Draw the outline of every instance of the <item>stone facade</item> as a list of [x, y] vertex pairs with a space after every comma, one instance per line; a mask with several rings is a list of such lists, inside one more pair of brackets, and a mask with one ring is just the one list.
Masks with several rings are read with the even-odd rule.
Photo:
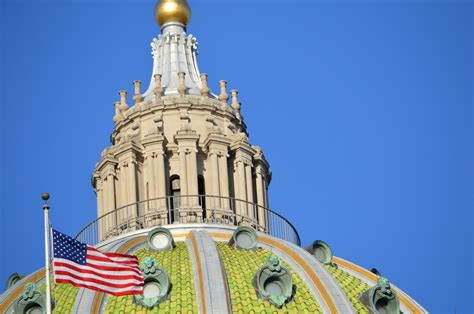
[[[133, 106], [128, 105], [126, 91], [120, 91], [120, 101], [115, 103], [114, 129], [111, 135], [112, 145], [104, 150], [93, 174], [92, 184], [97, 195], [98, 217], [122, 207], [140, 202], [102, 220], [102, 234], [126, 221], [129, 228], [131, 218], [145, 216], [147, 212], [162, 213], [161, 217], [154, 217], [156, 224], [172, 223], [175, 217], [168, 217], [169, 210], [178, 208], [182, 212], [172, 214], [185, 222], [195, 219], [201, 221], [207, 217], [206, 208], [228, 211], [256, 222], [264, 229], [268, 222], [264, 208], [268, 206], [268, 187], [271, 176], [268, 164], [260, 148], [249, 143], [247, 128], [240, 113], [240, 104], [237, 98], [238, 92], [232, 89], [230, 106], [225, 81], [219, 81], [220, 92], [217, 97], [209, 90], [206, 74], [200, 74], [196, 62], [195, 39], [186, 35], [184, 26], [174, 23], [164, 25], [160, 39], [152, 41], [154, 64], [151, 86], [141, 95], [139, 81], [134, 82]], [[189, 209], [204, 208], [202, 212], [192, 211], [192, 217], [182, 218], [190, 214]]]

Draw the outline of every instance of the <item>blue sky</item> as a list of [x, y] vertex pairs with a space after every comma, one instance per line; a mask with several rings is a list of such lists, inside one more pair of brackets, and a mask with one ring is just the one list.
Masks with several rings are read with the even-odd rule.
[[[273, 173], [270, 194], [271, 207], [290, 219], [298, 229], [304, 245], [318, 238], [330, 244], [335, 254], [367, 268], [375, 267], [433, 313], [472, 313], [473, 307], [472, 125], [473, 85], [473, 3], [466, 1], [209, 1], [190, 0], [194, 15], [187, 31], [198, 37], [200, 71], [208, 73], [211, 87], [217, 92], [219, 79], [227, 79], [230, 87], [239, 89], [243, 115], [249, 128], [251, 143], [263, 147]], [[154, 0], [118, 1], [20, 1], [4, 0], [1, 4], [1, 66], [0, 145], [1, 246], [0, 285], [14, 271], [27, 274], [43, 265], [41, 191], [51, 192], [51, 216], [55, 227], [72, 236], [96, 216], [95, 196], [90, 185], [91, 174], [112, 129], [113, 104], [121, 88], [132, 90], [132, 80], [139, 79], [147, 84], [151, 73], [150, 40], [160, 32], [153, 19]]]

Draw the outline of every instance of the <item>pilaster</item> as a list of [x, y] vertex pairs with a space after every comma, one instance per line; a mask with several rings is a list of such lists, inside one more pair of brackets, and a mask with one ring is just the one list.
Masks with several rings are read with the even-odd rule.
[[231, 141], [224, 136], [210, 133], [204, 142], [204, 146], [206, 147], [210, 164], [210, 174], [208, 177], [208, 183], [212, 188], [211, 194], [217, 198], [211, 200], [216, 209], [230, 210], [229, 195], [228, 160], [229, 155], [228, 152]]
[[180, 171], [181, 193], [183, 197], [181, 199], [181, 205], [184, 211], [179, 215], [186, 216], [186, 207], [195, 208], [199, 207], [198, 190], [197, 156], [197, 145], [200, 136], [193, 131], [180, 131], [174, 136], [178, 146], [178, 150], [180, 167]]
[[144, 148], [144, 156], [146, 168], [145, 175], [145, 186], [148, 186], [148, 199], [158, 199], [152, 202], [150, 206], [153, 207], [157, 206], [160, 211], [166, 209], [166, 184], [167, 180], [165, 170], [165, 161], [164, 154], [165, 156], [164, 143], [165, 139], [163, 135], [159, 134], [156, 134], [142, 141]]

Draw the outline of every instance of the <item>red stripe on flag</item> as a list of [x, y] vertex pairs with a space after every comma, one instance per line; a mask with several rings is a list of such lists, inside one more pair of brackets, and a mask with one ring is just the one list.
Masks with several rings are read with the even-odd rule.
[[109, 272], [112, 273], [133, 273], [137, 275], [139, 277], [143, 277], [141, 273], [141, 272], [134, 268], [130, 268], [116, 267], [106, 266], [96, 265], [88, 263], [89, 264], [83, 265], [77, 264], [71, 261], [66, 260], [58, 261], [55, 258], [54, 265], [61, 266], [65, 266], [72, 265], [81, 269], [92, 269], [98, 271], [102, 274]]
[[[54, 266], [61, 267], [65, 267], [73, 270], [77, 272], [81, 272], [81, 273], [94, 275], [109, 279], [113, 279], [117, 280], [124, 279], [130, 279], [143, 280], [143, 276], [133, 275], [112, 275], [100, 273], [93, 270], [87, 269], [82, 269], [70, 264], [57, 262], [54, 262]], [[57, 272], [59, 271], [55, 271], [55, 273]]]
[[105, 281], [97, 279], [80, 276], [79, 276], [67, 271], [57, 271], [56, 270], [55, 275], [60, 276], [67, 276], [76, 280], [98, 284], [113, 288], [125, 288], [136, 287], [141, 285], [141, 283], [133, 283], [133, 282], [121, 284], [111, 283], [114, 281]]
[[102, 252], [90, 246], [89, 245], [87, 249], [90, 250], [101, 253], [107, 256], [112, 257], [116, 257], [129, 258], [134, 259], [138, 261], [138, 259], [137, 257], [133, 255], [123, 254], [116, 253]]
[[139, 294], [143, 294], [143, 289], [139, 290], [127, 290], [118, 292], [114, 292], [109, 290], [102, 289], [92, 285], [83, 284], [81, 283], [77, 283], [71, 280], [62, 279], [58, 279], [57, 278], [56, 283], [68, 283], [78, 287], [87, 288], [92, 290], [109, 294], [116, 296], [130, 295]]
[[111, 259], [106, 257], [102, 257], [91, 255], [88, 254], [86, 258], [88, 260], [86, 261], [92, 260], [97, 261], [114, 263], [118, 263], [131, 266], [138, 266], [138, 261], [115, 261]]

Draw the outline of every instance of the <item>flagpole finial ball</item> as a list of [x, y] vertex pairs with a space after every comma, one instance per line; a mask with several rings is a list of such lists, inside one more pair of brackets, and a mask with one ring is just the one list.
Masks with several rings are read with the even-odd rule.
[[50, 194], [46, 192], [42, 193], [42, 199], [45, 201], [49, 200], [50, 196]]

